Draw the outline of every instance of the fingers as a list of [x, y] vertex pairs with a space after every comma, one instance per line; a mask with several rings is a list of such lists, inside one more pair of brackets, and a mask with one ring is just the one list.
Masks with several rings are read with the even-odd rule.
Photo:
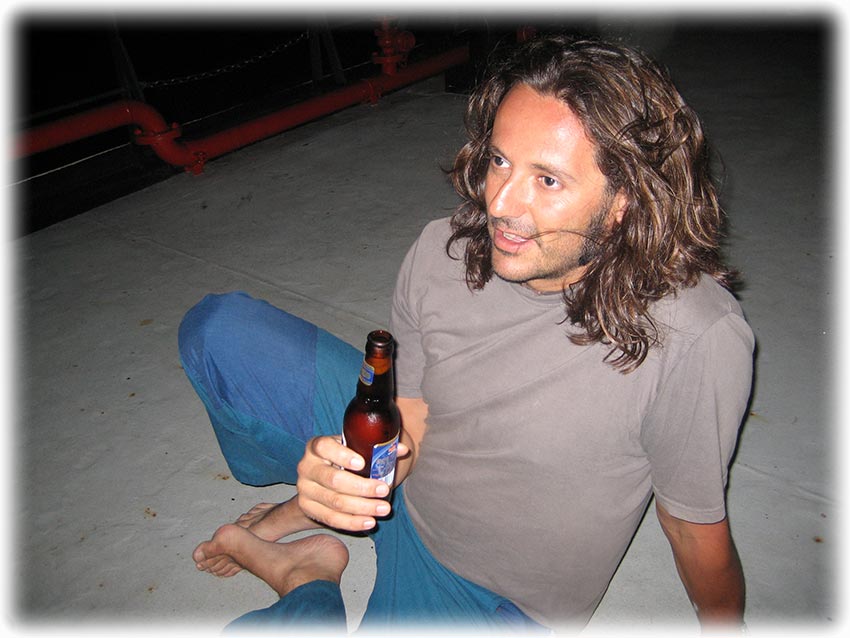
[[329, 463], [339, 467], [355, 471], [359, 471], [363, 469], [365, 465], [365, 461], [359, 454], [344, 446], [341, 442], [340, 437], [324, 436], [314, 438], [308, 441], [306, 455], [312, 455]]
[[303, 476], [309, 480], [327, 489], [341, 494], [366, 498], [382, 498], [387, 496], [389, 492], [387, 485], [382, 481], [375, 479], [367, 479], [353, 473], [328, 464], [322, 464], [309, 468], [310, 471]]
[[358, 532], [367, 531], [375, 527], [377, 523], [377, 519], [386, 516], [389, 512], [389, 505], [384, 506], [384, 511], [377, 516], [366, 516], [349, 514], [327, 507], [316, 501], [306, 500], [299, 497], [299, 504], [304, 510], [307, 516], [327, 527], [338, 530], [352, 532]]
[[381, 499], [389, 494], [389, 488], [385, 483], [372, 479], [366, 479], [337, 468], [327, 467], [316, 473], [310, 478], [300, 476], [297, 485], [299, 506], [308, 517], [325, 525], [338, 529], [353, 531], [360, 531], [374, 527], [376, 523], [376, 518], [387, 516], [390, 512], [390, 504]]
[[390, 488], [382, 481], [364, 478], [340, 468], [355, 470], [362, 469], [364, 462], [362, 457], [342, 445], [337, 437], [319, 437], [309, 441], [304, 456], [298, 466], [298, 505], [307, 517], [333, 528], [350, 531], [362, 531], [375, 527], [377, 518], [389, 515], [391, 505], [382, 499], [389, 494]]
[[305, 454], [298, 466], [298, 477], [319, 485], [334, 492], [366, 498], [385, 498], [390, 491], [385, 483], [376, 479], [366, 479], [351, 472], [343, 471], [339, 468], [350, 470], [355, 472], [363, 469], [365, 463], [362, 457], [340, 443], [339, 437], [324, 436], [312, 439], [308, 442]]

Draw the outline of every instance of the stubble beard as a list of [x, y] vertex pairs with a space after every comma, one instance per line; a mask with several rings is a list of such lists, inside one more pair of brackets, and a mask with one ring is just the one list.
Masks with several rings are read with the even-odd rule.
[[[560, 280], [565, 281], [569, 277], [592, 262], [601, 252], [606, 230], [606, 220], [609, 212], [608, 206], [604, 206], [592, 216], [585, 230], [557, 230], [542, 234], [534, 239], [539, 251], [540, 259], [529, 266], [526, 272], [513, 273], [508, 269], [497, 269], [499, 256], [509, 259], [516, 257], [500, 250], [491, 242], [491, 249], [493, 272], [500, 278], [511, 283], [528, 284], [533, 281], [542, 280]], [[558, 259], [547, 260], [546, 256], [553, 247], [546, 244], [551, 242], [551, 237], [558, 237], [564, 234], [578, 234], [582, 239], [580, 246], [567, 252]], [[536, 230], [515, 228], [508, 223], [502, 222], [498, 227], [526, 236], [536, 235]]]

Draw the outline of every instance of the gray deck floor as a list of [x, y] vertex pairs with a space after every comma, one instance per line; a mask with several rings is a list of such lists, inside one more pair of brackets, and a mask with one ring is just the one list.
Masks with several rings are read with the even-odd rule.
[[[386, 322], [395, 273], [406, 250], [426, 221], [449, 214], [456, 200], [439, 167], [448, 165], [461, 140], [462, 97], [444, 92], [436, 80], [387, 96], [379, 105], [355, 107], [210, 162], [202, 176], [184, 174], [13, 242], [16, 283], [13, 300], [15, 365], [11, 377], [19, 391], [11, 449], [13, 576], [10, 588], [12, 629], [137, 628], [140, 632], [207, 629], [214, 634], [239, 614], [274, 602], [274, 593], [245, 572], [225, 581], [196, 571], [190, 556], [196, 544], [259, 501], [288, 498], [291, 487], [250, 488], [231, 479], [203, 410], [182, 373], [176, 350], [176, 330], [184, 312], [208, 292], [242, 289], [309, 320], [360, 347], [367, 331]], [[748, 622], [754, 634], [781, 627], [826, 629], [836, 624], [837, 532], [832, 375], [835, 238], [830, 197], [830, 98], [827, 81], [803, 34], [744, 33], [724, 39], [675, 33], [658, 51], [701, 116], [727, 170], [724, 202], [731, 219], [728, 255], [748, 281], [740, 299], [758, 340], [757, 384], [731, 475], [728, 509], [748, 582]], [[649, 513], [586, 633], [652, 633], [674, 624], [695, 635], [699, 630], [653, 513]], [[342, 584], [353, 628], [363, 612], [374, 568], [369, 539], [347, 539], [354, 557]]]

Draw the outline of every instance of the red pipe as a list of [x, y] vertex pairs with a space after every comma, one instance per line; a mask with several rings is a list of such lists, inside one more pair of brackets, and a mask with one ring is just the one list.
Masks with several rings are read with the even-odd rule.
[[25, 131], [17, 138], [14, 152], [16, 157], [23, 157], [53, 148], [122, 126], [135, 125], [139, 127], [135, 132], [137, 143], [150, 145], [160, 158], [168, 163], [197, 174], [202, 172], [206, 161], [309, 121], [359, 103], [376, 101], [385, 93], [434, 75], [469, 60], [469, 46], [463, 46], [398, 70], [394, 75], [385, 75], [363, 80], [344, 88], [294, 105], [277, 112], [197, 140], [180, 141], [180, 127], [176, 123], [169, 126], [156, 110], [144, 103], [127, 100], [117, 102]]
[[[168, 162], [177, 165], [183, 165], [194, 162], [190, 152], [179, 142], [172, 141], [179, 133], [179, 125], [173, 124], [169, 127], [161, 116], [155, 109], [144, 103], [130, 100], [122, 100], [79, 114], [67, 117], [45, 125], [28, 130], [19, 135], [14, 152], [16, 157], [22, 157], [40, 152], [123, 126], [136, 125], [141, 128], [135, 133], [143, 139], [139, 143], [151, 143], [160, 156]], [[170, 139], [172, 143], [163, 143]]]

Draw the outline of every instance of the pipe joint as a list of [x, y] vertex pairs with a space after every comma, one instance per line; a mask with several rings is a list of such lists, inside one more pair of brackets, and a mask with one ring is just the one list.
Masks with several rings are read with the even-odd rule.
[[136, 144], [150, 146], [159, 156], [172, 165], [181, 166], [188, 172], [197, 175], [202, 173], [207, 159], [206, 153], [200, 150], [190, 150], [177, 138], [181, 136], [182, 130], [178, 123], [172, 123], [168, 129], [152, 132], [139, 128], [135, 129], [134, 133]]
[[203, 151], [195, 151], [193, 154], [195, 160], [193, 163], [185, 164], [183, 167], [185, 171], [195, 175], [199, 175], [204, 172], [204, 167], [208, 159], [207, 154]]
[[177, 122], [171, 124], [169, 128], [163, 131], [152, 132], [137, 128], [134, 131], [135, 142], [140, 145], [158, 146], [164, 143], [169, 143], [181, 135], [181, 127]]
[[366, 101], [370, 104], [377, 104], [380, 100], [384, 91], [382, 86], [377, 82], [372, 81], [366, 78], [363, 82], [366, 89]]

